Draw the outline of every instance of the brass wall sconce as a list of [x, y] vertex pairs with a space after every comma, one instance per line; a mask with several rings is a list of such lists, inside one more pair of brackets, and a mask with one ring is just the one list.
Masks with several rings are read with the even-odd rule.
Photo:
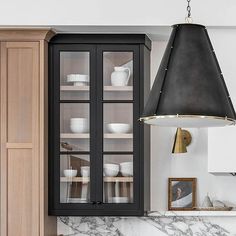
[[181, 153], [185, 153], [187, 152], [187, 148], [186, 147], [191, 144], [192, 137], [189, 131], [183, 129], [183, 131], [181, 128], [177, 128], [175, 136], [174, 144], [173, 146], [172, 153], [175, 154]]

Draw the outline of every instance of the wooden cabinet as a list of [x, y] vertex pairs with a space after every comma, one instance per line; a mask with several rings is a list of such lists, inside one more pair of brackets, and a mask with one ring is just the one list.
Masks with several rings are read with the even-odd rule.
[[53, 34], [49, 29], [29, 30], [6, 30], [0, 30], [0, 37], [1, 51], [0, 55], [1, 77], [0, 83], [1, 91], [0, 115], [1, 121], [1, 144], [0, 165], [1, 189], [0, 193], [1, 205], [1, 236], [43, 236], [56, 235], [56, 219], [52, 217], [48, 217], [47, 208], [47, 175], [48, 170], [47, 165], [48, 162], [47, 145], [47, 59], [48, 41]]
[[50, 134], [49, 151], [51, 159], [50, 166], [50, 214], [59, 215], [143, 215], [145, 210], [149, 210], [149, 132], [149, 128], [138, 121], [143, 109], [149, 86], [150, 54], [151, 42], [146, 35], [64, 35], [54, 36], [50, 43], [50, 114]]
[[235, 149], [236, 131], [236, 127], [234, 126], [228, 126], [230, 127], [216, 128], [212, 128], [208, 129], [208, 172], [213, 173], [211, 174], [226, 175], [231, 174], [235, 175], [236, 171], [236, 166]]

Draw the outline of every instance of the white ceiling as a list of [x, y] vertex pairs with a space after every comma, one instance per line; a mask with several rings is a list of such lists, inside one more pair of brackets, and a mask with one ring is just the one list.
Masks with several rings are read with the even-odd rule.
[[[171, 26], [109, 26], [111, 25], [103, 26], [95, 26], [68, 25], [46, 25], [48, 26], [40, 25], [31, 26], [29, 25], [22, 25], [20, 26], [16, 25], [14, 25], [9, 26], [0, 26], [0, 28], [44, 28], [48, 27], [53, 29], [58, 33], [91, 33], [97, 34], [95, 33], [101, 34], [105, 33], [106, 34], [111, 33], [138, 34], [147, 34], [152, 41], [160, 41], [164, 40], [164, 41], [168, 40], [169, 36], [171, 32], [172, 28]], [[208, 26], [207, 29], [212, 30], [236, 30], [236, 26]]]

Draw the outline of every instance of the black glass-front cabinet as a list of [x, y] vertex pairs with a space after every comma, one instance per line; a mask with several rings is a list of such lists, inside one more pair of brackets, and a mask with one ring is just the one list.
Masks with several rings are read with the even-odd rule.
[[49, 46], [49, 126], [49, 214], [58, 216], [109, 215], [139, 216], [149, 209], [149, 145], [149, 127], [137, 121], [142, 111], [149, 91], [150, 55], [151, 43], [146, 35], [105, 35], [59, 34], [52, 39]]

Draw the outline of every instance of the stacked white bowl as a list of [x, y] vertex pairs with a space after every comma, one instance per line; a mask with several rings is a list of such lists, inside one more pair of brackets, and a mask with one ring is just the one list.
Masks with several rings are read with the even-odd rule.
[[73, 133], [87, 133], [89, 131], [89, 127], [88, 120], [87, 118], [71, 118], [70, 121], [70, 128]]
[[122, 162], [124, 163], [120, 163], [120, 169], [122, 176], [128, 176], [126, 177], [130, 176], [133, 176], [133, 162]]
[[117, 164], [104, 164], [104, 175], [110, 177], [114, 177], [118, 175], [119, 171], [119, 165]]

